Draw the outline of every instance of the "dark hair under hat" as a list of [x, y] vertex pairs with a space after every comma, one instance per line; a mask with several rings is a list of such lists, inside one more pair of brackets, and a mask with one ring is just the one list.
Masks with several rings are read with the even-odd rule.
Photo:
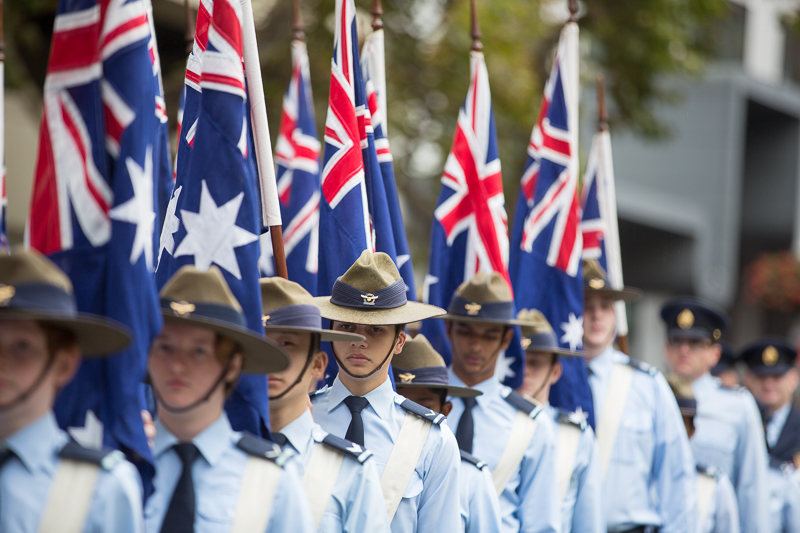
[[739, 361], [731, 344], [725, 341], [720, 341], [719, 343], [722, 350], [720, 358], [717, 364], [711, 368], [710, 373], [714, 376], [718, 376], [727, 371], [735, 367]]
[[681, 297], [669, 301], [662, 307], [661, 316], [667, 326], [667, 336], [671, 338], [708, 339], [717, 342], [728, 327], [729, 320], [725, 312], [713, 304], [698, 299], [687, 297]]
[[791, 342], [786, 339], [775, 337], [769, 337], [760, 339], [744, 348], [740, 353], [740, 357], [751, 373], [761, 376], [781, 376], [793, 368], [797, 357], [797, 351]]

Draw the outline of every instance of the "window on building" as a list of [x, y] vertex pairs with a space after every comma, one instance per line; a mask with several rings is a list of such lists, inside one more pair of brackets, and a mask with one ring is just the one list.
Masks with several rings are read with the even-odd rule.
[[784, 79], [800, 85], [800, 24], [790, 21], [784, 21], [784, 32], [785, 36], [784, 45]]
[[712, 27], [711, 35], [713, 39], [711, 57], [718, 61], [728, 63], [742, 64], [744, 55], [744, 40], [747, 11], [744, 6], [733, 3], [728, 3], [726, 12]]

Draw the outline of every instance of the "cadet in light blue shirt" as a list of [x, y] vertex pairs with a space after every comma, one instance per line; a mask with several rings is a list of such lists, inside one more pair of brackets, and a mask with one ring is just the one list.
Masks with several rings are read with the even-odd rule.
[[[364, 251], [360, 257], [334, 285], [331, 296], [314, 298], [323, 317], [331, 320], [331, 330], [363, 335], [364, 341], [332, 342], [331, 348], [340, 370], [332, 386], [321, 390], [312, 397], [314, 419], [323, 429], [338, 437], [343, 437], [371, 450], [378, 470], [393, 533], [424, 533], [455, 532], [460, 530], [460, 507], [454, 501], [458, 494], [460, 459], [456, 441], [443, 416], [419, 405], [394, 392], [387, 372], [392, 358], [402, 351], [406, 338], [404, 324], [436, 316], [445, 312], [439, 308], [406, 300], [404, 283], [392, 259], [387, 254]], [[401, 442], [401, 428], [406, 424], [426, 430], [409, 434], [408, 440]], [[420, 445], [420, 454], [409, 453]]]
[[[376, 468], [370, 452], [356, 444], [330, 435], [314, 422], [308, 403], [308, 389], [324, 372], [328, 362], [327, 354], [320, 350], [320, 341], [360, 341], [362, 336], [322, 329], [320, 311], [314, 304], [312, 296], [299, 284], [279, 277], [263, 278], [260, 282], [265, 335], [281, 346], [288, 354], [290, 365], [285, 371], [269, 374], [270, 419], [273, 438], [276, 442], [294, 453], [293, 461], [304, 477], [304, 486], [312, 503], [312, 514], [318, 531], [325, 533], [389, 532], [390, 528]], [[322, 475], [330, 470], [318, 463], [314, 472], [307, 469], [315, 454], [322, 460], [331, 462], [336, 476], [333, 485]], [[317, 447], [322, 447], [330, 453], [325, 454]]]
[[522, 326], [522, 343], [525, 347], [526, 363], [523, 384], [517, 391], [525, 397], [546, 406], [547, 411], [556, 424], [557, 476], [559, 493], [562, 497], [561, 508], [561, 521], [562, 533], [594, 532], [599, 533], [606, 531], [604, 519], [601, 489], [602, 481], [597, 448], [593, 431], [581, 413], [571, 413], [555, 408], [549, 404], [550, 387], [559, 380], [563, 371], [559, 356], [573, 357], [582, 356], [583, 352], [560, 348], [554, 331], [544, 315], [537, 310], [524, 310], [518, 313], [517, 318], [529, 322], [531, 326]]
[[[279, 533], [288, 531], [306, 533], [313, 531], [309, 506], [295, 469], [282, 468], [285, 459], [279, 446], [254, 436], [233, 431], [223, 408], [225, 398], [233, 389], [241, 373], [262, 374], [283, 370], [288, 364], [287, 356], [274, 342], [247, 330], [241, 308], [231, 292], [220, 270], [214, 265], [203, 273], [191, 265], [180, 268], [163, 287], [160, 296], [165, 325], [161, 333], [153, 342], [148, 359], [148, 372], [157, 404], [156, 433], [154, 455], [156, 460], [155, 493], [148, 499], [145, 511], [145, 524], [147, 533], [205, 533], [228, 532], [237, 521], [247, 523], [251, 530]], [[243, 489], [245, 478], [254, 482]]]
[[[462, 387], [469, 386], [483, 392], [478, 398], [456, 398], [447, 420], [456, 430], [456, 437], [461, 449], [486, 461], [492, 471], [496, 487], [499, 487], [503, 533], [529, 532], [560, 532], [560, 500], [556, 484], [556, 454], [553, 422], [541, 406], [535, 406], [504, 385], [494, 376], [495, 364], [500, 351], [506, 349], [511, 341], [513, 332], [510, 326], [522, 323], [514, 317], [514, 307], [509, 286], [499, 274], [479, 272], [474, 278], [462, 284], [453, 295], [446, 315], [448, 336], [451, 342], [453, 358], [449, 384]], [[509, 439], [514, 428], [524, 429], [522, 423], [534, 425], [532, 436], [524, 431], [528, 441]], [[500, 463], [503, 456], [515, 458], [504, 466]], [[519, 418], [520, 412], [528, 416]]]
[[[140, 533], [142, 529], [142, 492], [139, 474], [119, 451], [87, 449], [70, 440], [67, 434], [58, 428], [52, 409], [57, 392], [71, 380], [83, 357], [99, 357], [121, 350], [130, 342], [127, 330], [119, 324], [97, 316], [78, 313], [71, 283], [65, 274], [52, 262], [35, 251], [16, 250], [0, 256], [0, 533], [34, 533], [38, 531], [63, 531]], [[78, 465], [84, 474], [66, 469]]]
[[795, 469], [790, 463], [782, 462], [777, 459], [771, 459], [768, 473], [770, 528], [770, 533], [800, 533], [800, 485], [795, 475]]
[[612, 289], [601, 266], [594, 260], [584, 263], [584, 350], [588, 359], [589, 381], [595, 408], [601, 467], [605, 472], [603, 491], [605, 502], [605, 517], [609, 532], [621, 532], [642, 528], [672, 533], [695, 531], [697, 526], [697, 508], [695, 478], [695, 466], [686, 432], [674, 397], [663, 375], [653, 367], [635, 361], [612, 348], [616, 330], [615, 300], [635, 298], [639, 293], [633, 289]]
[[737, 493], [741, 531], [759, 533], [768, 531], [768, 513], [766, 477], [767, 453], [764, 434], [759, 413], [753, 397], [745, 389], [733, 390], [722, 387], [718, 379], [711, 376], [709, 371], [722, 353], [718, 342], [728, 323], [726, 315], [713, 305], [690, 298], [680, 298], [667, 302], [660, 313], [667, 326], [666, 360], [674, 373], [690, 381], [698, 407], [695, 423], [696, 430], [691, 442], [693, 453], [697, 464], [707, 467], [715, 467], [728, 475]]
[[[449, 375], [443, 359], [422, 333], [411, 339], [406, 341], [402, 352], [394, 357], [393, 370], [398, 393], [427, 408], [447, 416], [454, 406], [447, 398], [477, 397], [482, 393], [473, 389], [448, 385]], [[464, 533], [481, 533], [489, 531], [499, 531], [501, 523], [499, 501], [488, 465], [478, 458], [461, 450], [460, 495], [462, 525]]]

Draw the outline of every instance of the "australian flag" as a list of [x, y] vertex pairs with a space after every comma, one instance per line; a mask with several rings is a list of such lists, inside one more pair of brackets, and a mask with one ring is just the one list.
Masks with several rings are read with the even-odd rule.
[[61, 391], [54, 407], [58, 422], [85, 446], [111, 446], [123, 450], [140, 470], [146, 489], [152, 489], [152, 457], [144, 434], [141, 412], [145, 407], [143, 382], [146, 372], [146, 359], [152, 340], [162, 325], [153, 275], [157, 197], [154, 181], [157, 94], [148, 46], [152, 38], [145, 1], [62, 0], [58, 6], [44, 91], [44, 107], [28, 229], [28, 244], [53, 259], [71, 278], [80, 311], [103, 315], [126, 325], [132, 332], [132, 346], [108, 358], [83, 361], [75, 379]]
[[[561, 345], [573, 350], [582, 347], [583, 284], [581, 268], [582, 238], [580, 230], [580, 208], [578, 194], [578, 26], [570, 21], [562, 31], [552, 70], [546, 85], [538, 119], [531, 136], [511, 238], [510, 272], [518, 308], [538, 309], [547, 317], [559, 337]], [[573, 411], [581, 409], [593, 425], [592, 401], [584, 361], [579, 358], [563, 358], [564, 374], [551, 390], [550, 401], [553, 405]]]
[[[313, 101], [311, 90], [308, 53], [305, 42], [296, 39], [292, 43], [292, 75], [288, 89], [284, 96], [280, 130], [275, 151], [275, 159], [277, 167], [277, 185], [283, 223], [284, 248], [289, 279], [298, 283], [313, 295], [317, 293], [317, 273], [319, 242], [319, 205], [320, 201], [319, 160], [321, 148], [316, 131]], [[261, 270], [264, 275], [274, 275], [271, 240], [267, 233], [262, 238], [262, 255]]]
[[[483, 53], [473, 51], [470, 56], [471, 80], [465, 101], [459, 112], [453, 143], [442, 177], [442, 187], [434, 214], [431, 242], [430, 263], [423, 290], [423, 301], [447, 309], [456, 289], [463, 282], [470, 279], [480, 270], [500, 273], [511, 286], [507, 268], [508, 248], [507, 217], [505, 209], [501, 170], [488, 76]], [[498, 360], [497, 377], [511, 386], [520, 386], [523, 375], [523, 360], [518, 327], [508, 350]], [[446, 338], [444, 321], [430, 320], [423, 324], [422, 331], [449, 364], [451, 353], [449, 343]]]
[[[199, 9], [194, 49], [189, 60], [186, 77], [187, 91], [183, 125], [192, 124], [180, 141], [177, 176], [161, 238], [161, 256], [156, 278], [160, 287], [183, 265], [192, 264], [204, 270], [215, 264], [221, 269], [232, 291], [244, 310], [249, 329], [263, 334], [258, 270], [260, 219], [258, 208], [257, 180], [253, 166], [246, 158], [249, 136], [245, 84], [242, 62], [242, 22], [241, 3], [237, 0], [217, 0], [212, 3], [204, 0]], [[258, 435], [266, 434], [268, 411], [266, 381], [261, 377], [244, 375], [225, 407], [234, 429], [249, 431]]]

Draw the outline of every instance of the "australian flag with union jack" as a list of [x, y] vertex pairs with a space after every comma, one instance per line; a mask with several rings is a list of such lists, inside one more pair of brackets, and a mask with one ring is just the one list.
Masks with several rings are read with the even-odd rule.
[[[219, 267], [245, 314], [248, 328], [263, 334], [258, 264], [259, 252], [258, 237], [261, 227], [258, 205], [257, 180], [252, 162], [247, 159], [250, 132], [248, 128], [245, 82], [242, 64], [242, 10], [239, 0], [203, 0], [199, 9], [193, 51], [187, 64], [184, 118], [178, 153], [177, 176], [162, 231], [156, 280], [161, 287], [182, 265], [193, 264], [202, 271], [214, 264]], [[268, 411], [266, 381], [261, 377], [244, 375], [225, 406], [233, 429], [240, 431], [246, 430], [258, 435], [266, 434]]]
[[[538, 309], [548, 318], [559, 338], [562, 346], [574, 350], [582, 347], [583, 329], [583, 282], [581, 268], [582, 240], [578, 191], [578, 154], [577, 150], [578, 128], [578, 29], [576, 23], [568, 23], [562, 31], [552, 70], [546, 84], [538, 119], [532, 133], [511, 237], [510, 272], [518, 308]], [[563, 376], [551, 389], [550, 402], [555, 406], [573, 411], [581, 409], [593, 424], [592, 400], [584, 361], [580, 358], [562, 358]]]
[[44, 91], [44, 107], [28, 229], [29, 245], [52, 258], [72, 279], [79, 310], [103, 315], [123, 323], [132, 331], [132, 346], [111, 357], [83, 362], [74, 380], [61, 391], [54, 407], [59, 424], [85, 445], [98, 446], [102, 444], [123, 450], [139, 468], [147, 490], [151, 488], [152, 458], [143, 429], [141, 410], [145, 408], [143, 383], [149, 346], [162, 325], [153, 274], [157, 197], [154, 184], [154, 159], [158, 117], [156, 85], [153, 81], [154, 65], [148, 49], [152, 36], [144, 0], [62, 0], [58, 6]]

